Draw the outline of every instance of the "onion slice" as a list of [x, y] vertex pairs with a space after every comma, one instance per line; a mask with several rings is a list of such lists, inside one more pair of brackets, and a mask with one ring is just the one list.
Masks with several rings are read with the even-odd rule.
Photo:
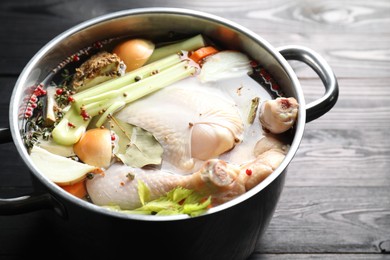
[[252, 68], [250, 64], [250, 59], [244, 54], [240, 52], [227, 50], [228, 51], [221, 51], [215, 54], [209, 56], [204, 59], [204, 62], [201, 67], [201, 71], [198, 77], [202, 83], [209, 82], [214, 82], [218, 80], [225, 79], [240, 77], [249, 73], [252, 72]]
[[88, 173], [93, 172], [97, 172], [101, 170], [97, 167], [75, 161], [71, 159], [54, 154], [49, 152], [44, 149], [37, 146], [34, 146], [31, 151], [30, 157], [36, 166], [41, 172], [42, 174], [55, 183], [61, 185], [70, 185], [78, 182], [84, 179]]

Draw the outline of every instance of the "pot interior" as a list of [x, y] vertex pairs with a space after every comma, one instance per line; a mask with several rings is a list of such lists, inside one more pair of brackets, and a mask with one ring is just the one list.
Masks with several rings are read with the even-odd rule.
[[[24, 127], [25, 121], [23, 117], [23, 112], [26, 107], [25, 101], [30, 97], [34, 88], [43, 81], [51, 73], [63, 63], [67, 63], [72, 56], [82, 50], [89, 50], [98, 43], [110, 44], [111, 39], [121, 39], [125, 37], [142, 37], [157, 41], [173, 41], [198, 34], [203, 34], [215, 44], [245, 52], [269, 72], [280, 87], [285, 96], [291, 96], [297, 98], [299, 104], [305, 104], [295, 75], [284, 58], [268, 43], [263, 39], [249, 30], [237, 24], [219, 17], [194, 11], [175, 9], [147, 8], [149, 9], [138, 9], [124, 11], [106, 15], [87, 21], [68, 30], [55, 38], [41, 49], [31, 60], [21, 74], [15, 87], [11, 102], [10, 110], [11, 130], [18, 150], [25, 162], [41, 182], [57, 193], [64, 194], [50, 182], [41, 176], [38, 171], [29, 159], [21, 137]], [[241, 199], [245, 199], [262, 189], [286, 167], [296, 150], [302, 135], [304, 119], [300, 115], [290, 151], [280, 168], [270, 180]], [[233, 202], [224, 206], [232, 205], [238, 202]]]

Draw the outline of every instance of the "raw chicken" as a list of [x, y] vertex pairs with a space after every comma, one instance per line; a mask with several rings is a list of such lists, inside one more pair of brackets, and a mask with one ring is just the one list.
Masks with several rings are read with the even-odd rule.
[[116, 117], [130, 124], [136, 125], [152, 133], [164, 148], [163, 163], [168, 163], [174, 167], [171, 171], [180, 172], [184, 174], [193, 172], [200, 168], [195, 166], [197, 160], [200, 160], [202, 165], [204, 160], [215, 158], [219, 155], [231, 149], [241, 140], [244, 127], [241, 116], [235, 103], [230, 97], [218, 89], [208, 87], [204, 87], [198, 84], [197, 80], [184, 80], [128, 105], [117, 114]]
[[[92, 179], [87, 181], [87, 189], [93, 203], [101, 206], [108, 205], [116, 205], [123, 209], [134, 209], [141, 206], [137, 190], [138, 180], [142, 180], [149, 188], [151, 192], [150, 200], [152, 200], [164, 195], [170, 190], [178, 186], [195, 190], [207, 196], [212, 195], [212, 205], [215, 206], [230, 200], [244, 193], [255, 186], [263, 180], [277, 168], [284, 158], [286, 151], [278, 147], [278, 142], [269, 149], [258, 155], [256, 159], [240, 166], [227, 163], [223, 160], [215, 159], [207, 160], [203, 165], [200, 170], [190, 175], [183, 175], [173, 174], [159, 170], [151, 170], [137, 169], [119, 164], [114, 164], [106, 171], [104, 175], [97, 175]], [[262, 142], [273, 142], [273, 139], [269, 140], [265, 137]]]
[[255, 157], [257, 157], [263, 153], [269, 150], [274, 149], [278, 149], [283, 151], [286, 152], [288, 151], [290, 146], [285, 144], [276, 137], [270, 134], [267, 134], [262, 137], [256, 144], [253, 151]]
[[291, 128], [294, 124], [296, 120], [298, 112], [298, 104], [294, 97], [288, 98], [280, 97], [275, 99], [265, 101], [261, 106], [259, 118], [262, 125], [264, 129], [272, 133], [277, 134], [284, 132]]
[[115, 163], [108, 168], [103, 175], [95, 175], [92, 180], [87, 180], [86, 185], [89, 195], [94, 204], [103, 206], [116, 205], [120, 206], [123, 209], [133, 209], [141, 206], [137, 189], [139, 179], [140, 180], [147, 184], [151, 193], [149, 198], [153, 199], [158, 198], [182, 182], [182, 178], [186, 176], [173, 174], [158, 170], [145, 170], [137, 168], [133, 168], [120, 163]]

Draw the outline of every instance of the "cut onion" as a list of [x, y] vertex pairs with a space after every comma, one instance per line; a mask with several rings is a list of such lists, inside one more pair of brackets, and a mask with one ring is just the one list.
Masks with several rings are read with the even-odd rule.
[[218, 80], [225, 79], [240, 77], [249, 73], [252, 72], [252, 68], [250, 64], [250, 59], [244, 54], [240, 52], [234, 51], [221, 51], [217, 53], [209, 56], [205, 58], [202, 67], [201, 71], [198, 77], [202, 83], [209, 82], [214, 82]]

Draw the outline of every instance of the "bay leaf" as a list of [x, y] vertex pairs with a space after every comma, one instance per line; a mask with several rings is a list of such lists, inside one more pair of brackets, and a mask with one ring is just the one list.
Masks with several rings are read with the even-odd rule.
[[141, 128], [127, 123], [122, 121], [112, 116], [109, 122], [111, 130], [115, 132], [115, 133], [118, 138], [117, 147], [113, 150], [116, 157], [118, 158], [125, 164], [132, 167], [140, 168], [147, 165], [157, 165], [161, 164], [162, 159], [163, 149], [161, 145], [153, 135], [149, 132]]
[[251, 100], [251, 104], [249, 113], [248, 118], [248, 123], [252, 125], [255, 119], [258, 107], [260, 102], [260, 98], [259, 97], [255, 97]]

